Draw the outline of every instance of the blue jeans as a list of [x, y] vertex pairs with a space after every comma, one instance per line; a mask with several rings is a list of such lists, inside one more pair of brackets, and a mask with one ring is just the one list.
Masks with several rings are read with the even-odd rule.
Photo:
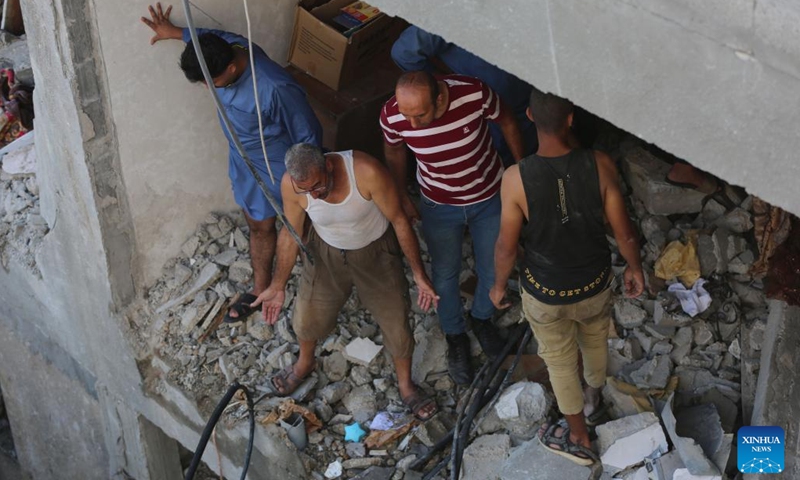
[[463, 315], [459, 281], [462, 262], [462, 245], [465, 228], [468, 227], [472, 238], [478, 281], [471, 312], [474, 319], [490, 319], [496, 311], [489, 297], [489, 292], [494, 282], [494, 248], [499, 232], [501, 208], [500, 195], [496, 194], [492, 198], [476, 204], [465, 206], [455, 206], [435, 203], [422, 195], [420, 212], [422, 221], [422, 229], [431, 259], [433, 284], [440, 299], [438, 303], [437, 311], [442, 329], [446, 334], [454, 335], [466, 332], [466, 324]]

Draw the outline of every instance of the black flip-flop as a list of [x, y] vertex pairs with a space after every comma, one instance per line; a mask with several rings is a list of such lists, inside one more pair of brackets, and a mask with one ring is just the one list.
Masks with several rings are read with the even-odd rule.
[[[237, 323], [245, 320], [253, 313], [259, 309], [259, 307], [251, 307], [250, 304], [256, 301], [258, 297], [252, 294], [246, 293], [238, 296], [229, 309], [229, 311], [225, 316], [223, 320], [224, 323]], [[230, 309], [236, 312], [238, 317], [230, 317]]]

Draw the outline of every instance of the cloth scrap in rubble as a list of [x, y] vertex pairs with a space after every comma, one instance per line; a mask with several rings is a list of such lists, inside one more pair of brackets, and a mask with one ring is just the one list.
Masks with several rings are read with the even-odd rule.
[[680, 301], [683, 311], [693, 317], [705, 311], [712, 304], [712, 299], [710, 295], [703, 287], [706, 282], [704, 278], [699, 278], [689, 290], [682, 283], [676, 283], [669, 286], [668, 291], [674, 293]]
[[369, 427], [370, 430], [379, 430], [383, 431], [392, 429], [396, 425], [404, 424], [407, 415], [403, 413], [392, 413], [383, 411], [385, 412], [379, 412], [373, 419]]
[[655, 275], [659, 278], [667, 280], [677, 277], [687, 288], [691, 288], [700, 277], [700, 265], [696, 250], [696, 240], [693, 236], [685, 245], [678, 240], [673, 241], [665, 247], [655, 264]]

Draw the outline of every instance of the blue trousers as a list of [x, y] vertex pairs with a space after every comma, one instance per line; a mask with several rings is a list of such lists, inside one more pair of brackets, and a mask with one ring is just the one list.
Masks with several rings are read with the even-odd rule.
[[474, 319], [487, 319], [493, 316], [495, 309], [489, 298], [489, 292], [494, 282], [494, 248], [499, 232], [501, 209], [500, 194], [495, 194], [492, 198], [476, 204], [465, 206], [458, 206], [438, 204], [422, 196], [420, 211], [423, 233], [431, 260], [432, 280], [437, 293], [440, 297], [438, 304], [437, 311], [442, 329], [446, 334], [454, 335], [466, 332], [466, 326], [460, 294], [459, 280], [462, 262], [462, 244], [465, 230], [468, 226], [472, 238], [478, 281], [471, 312]]

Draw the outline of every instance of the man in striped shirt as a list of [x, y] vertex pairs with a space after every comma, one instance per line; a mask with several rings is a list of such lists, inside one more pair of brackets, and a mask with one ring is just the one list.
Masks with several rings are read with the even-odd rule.
[[[440, 297], [437, 313], [448, 343], [448, 368], [456, 384], [469, 384], [472, 378], [469, 344], [459, 291], [462, 244], [465, 227], [469, 228], [473, 244], [478, 281], [471, 311], [472, 327], [485, 353], [490, 356], [499, 354], [503, 344], [491, 320], [495, 310], [488, 295], [494, 280], [494, 245], [499, 232], [500, 210], [499, 188], [504, 167], [490, 137], [487, 121], [497, 122], [516, 161], [523, 157], [523, 143], [516, 120], [494, 91], [476, 78], [458, 75], [449, 75], [438, 78], [423, 70], [405, 73], [398, 81], [395, 95], [385, 104], [379, 120], [384, 134], [386, 159], [403, 196], [403, 207], [409, 218], [422, 220], [422, 229], [431, 259], [434, 286]], [[414, 152], [417, 163], [417, 179], [421, 192], [421, 208], [419, 213], [406, 192], [406, 170], [408, 162], [406, 145]]]

